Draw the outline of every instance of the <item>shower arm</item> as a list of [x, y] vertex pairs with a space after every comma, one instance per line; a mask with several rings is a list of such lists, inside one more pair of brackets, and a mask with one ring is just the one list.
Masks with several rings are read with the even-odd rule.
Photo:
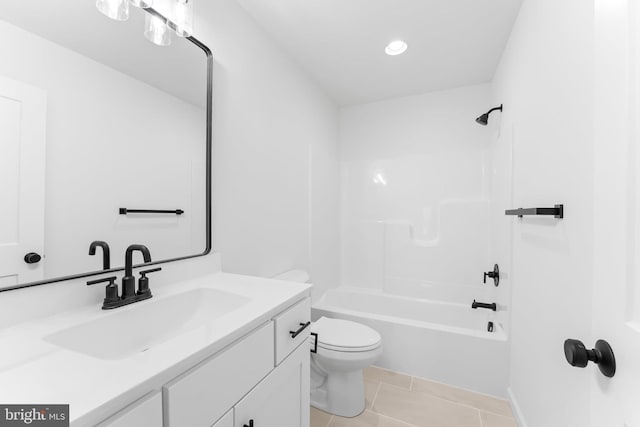
[[503, 105], [498, 106], [500, 107], [495, 107], [489, 110], [486, 114], [488, 115], [492, 113], [494, 111], [502, 111], [503, 109]]

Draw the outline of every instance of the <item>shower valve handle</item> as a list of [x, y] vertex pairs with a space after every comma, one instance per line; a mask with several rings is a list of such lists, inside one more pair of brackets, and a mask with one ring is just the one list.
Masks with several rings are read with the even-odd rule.
[[495, 263], [493, 270], [494, 271], [484, 272], [483, 283], [487, 284], [487, 277], [492, 278], [496, 287], [499, 285], [500, 275], [499, 266]]

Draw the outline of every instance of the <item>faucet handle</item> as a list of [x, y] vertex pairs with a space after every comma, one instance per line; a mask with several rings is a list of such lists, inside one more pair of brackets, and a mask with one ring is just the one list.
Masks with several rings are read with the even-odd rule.
[[146, 275], [151, 273], [163, 270], [159, 267], [157, 268], [141, 271], [140, 272], [140, 277], [138, 281], [138, 288], [137, 295], [150, 295], [149, 280]]
[[103, 304], [103, 308], [111, 303], [116, 302], [120, 300], [118, 293], [118, 287], [115, 281], [117, 279], [116, 275], [104, 278], [90, 281], [86, 282], [88, 286], [102, 283], [109, 282], [105, 289], [105, 296]]

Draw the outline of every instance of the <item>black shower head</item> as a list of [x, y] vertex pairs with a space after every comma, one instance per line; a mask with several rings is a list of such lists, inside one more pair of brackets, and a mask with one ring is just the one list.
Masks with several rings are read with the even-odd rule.
[[476, 120], [477, 123], [484, 126], [487, 126], [488, 122], [489, 115], [490, 114], [486, 113], [478, 117]]
[[489, 118], [489, 115], [494, 111], [502, 111], [503, 109], [503, 105], [498, 106], [500, 107], [496, 107], [488, 111], [487, 113], [483, 114], [476, 119], [476, 123], [477, 123], [483, 126], [487, 126]]

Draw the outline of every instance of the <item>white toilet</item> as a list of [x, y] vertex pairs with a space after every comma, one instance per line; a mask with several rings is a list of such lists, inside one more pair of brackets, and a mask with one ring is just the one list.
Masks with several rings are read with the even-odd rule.
[[[382, 354], [382, 342], [380, 334], [368, 326], [351, 321], [322, 317], [311, 324], [311, 405], [316, 408], [332, 414], [344, 417], [355, 417], [365, 410], [365, 402], [363, 369], [373, 363]], [[291, 270], [274, 277], [274, 279], [304, 283], [309, 281], [309, 277], [306, 271], [300, 270]]]
[[[380, 334], [367, 326], [351, 321], [322, 317], [311, 325], [311, 332], [317, 335], [317, 352], [311, 355], [311, 405], [328, 413], [344, 417], [353, 417], [359, 415], [365, 408], [363, 369], [373, 363], [382, 354], [382, 343]], [[315, 337], [311, 336], [311, 348], [315, 347]]]

